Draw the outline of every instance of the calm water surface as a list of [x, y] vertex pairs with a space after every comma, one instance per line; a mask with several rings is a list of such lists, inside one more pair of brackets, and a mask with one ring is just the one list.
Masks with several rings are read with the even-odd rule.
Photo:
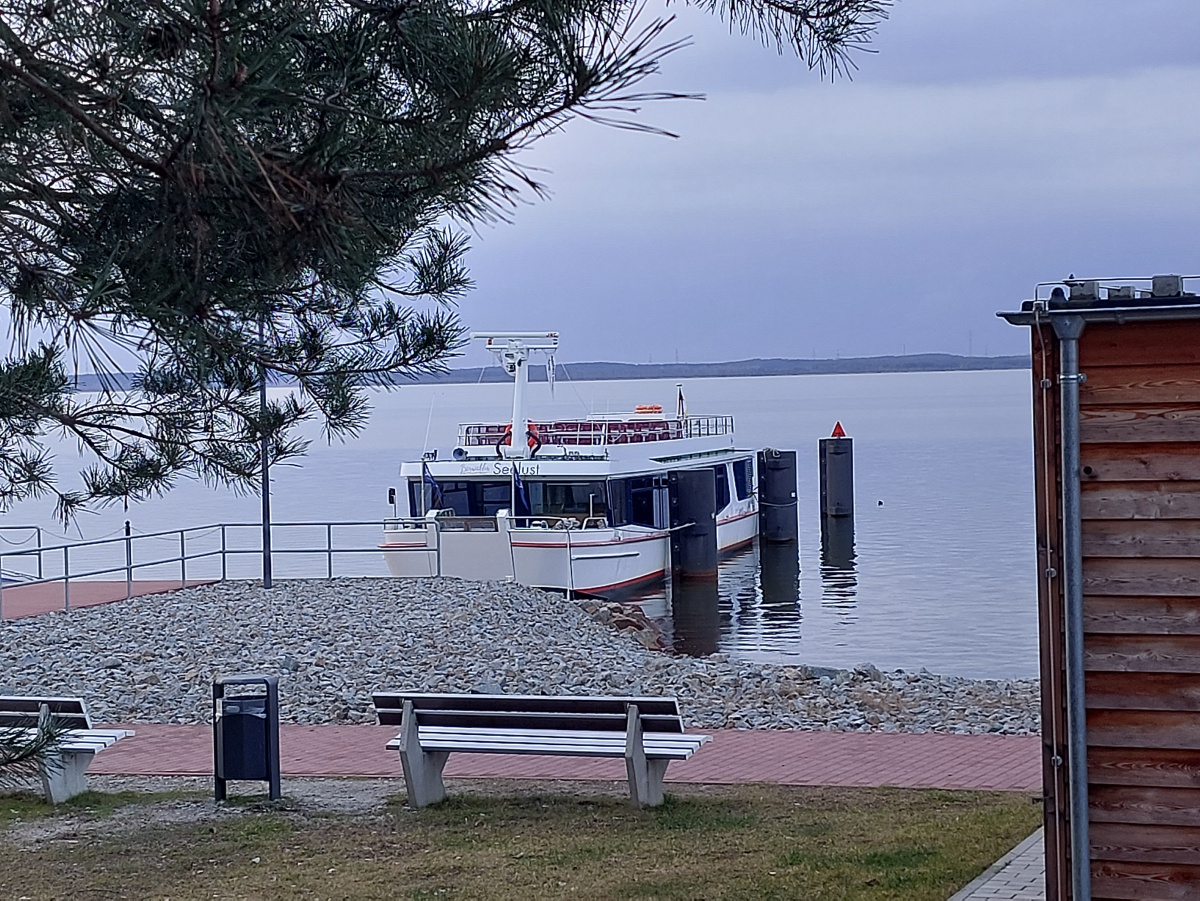
[[[1022, 371], [880, 374], [686, 380], [689, 413], [735, 414], [740, 447], [798, 450], [800, 548], [751, 548], [724, 561], [718, 586], [667, 585], [645, 594], [646, 613], [663, 619], [681, 648], [703, 653], [717, 649], [752, 660], [846, 666], [862, 663], [982, 677], [1036, 675], [1036, 623], [1029, 375]], [[398, 463], [434, 446], [444, 454], [453, 446], [458, 421], [505, 419], [512, 397], [507, 384], [416, 386], [375, 393], [371, 424], [355, 442], [326, 444], [315, 434], [311, 454], [299, 464], [273, 469], [272, 500], [275, 521], [378, 520], [391, 513], [386, 488], [397, 483]], [[135, 532], [258, 519], [260, 500], [185, 482], [166, 497], [82, 517], [71, 536], [93, 538], [117, 532], [128, 518]], [[855, 440], [856, 528], [822, 552], [818, 518], [817, 443], [839, 419]], [[628, 409], [639, 403], [674, 404], [674, 380], [571, 383], [561, 372], [553, 399], [544, 383], [531, 386], [532, 415], [562, 417]], [[40, 524], [56, 530], [49, 505], [25, 503], [0, 519], [0, 525]], [[324, 562], [286, 556], [275, 562], [277, 576], [324, 574]], [[384, 563], [372, 554], [338, 560], [339, 573], [384, 575]], [[58, 456], [64, 474], [77, 462], [72, 447], [62, 447]], [[374, 540], [373, 528], [359, 534], [362, 544]], [[249, 558], [241, 575], [258, 575]]]

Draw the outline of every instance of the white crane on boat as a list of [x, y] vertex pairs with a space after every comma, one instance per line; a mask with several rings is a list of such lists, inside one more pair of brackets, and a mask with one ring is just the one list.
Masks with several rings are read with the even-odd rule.
[[506, 372], [514, 377], [514, 386], [510, 443], [498, 447], [498, 451], [507, 459], [528, 459], [541, 441], [531, 431], [525, 412], [525, 389], [528, 383], [528, 363], [531, 352], [541, 352], [546, 354], [549, 368], [553, 366], [554, 356], [558, 346], [558, 334], [554, 332], [491, 332], [493, 333], [471, 333], [471, 340], [484, 340]]

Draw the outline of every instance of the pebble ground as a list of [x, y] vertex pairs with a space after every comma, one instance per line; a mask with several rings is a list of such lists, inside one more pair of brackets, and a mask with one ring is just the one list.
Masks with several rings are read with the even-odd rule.
[[131, 599], [84, 610], [0, 622], [0, 694], [65, 694], [85, 697], [97, 722], [207, 723], [211, 714], [211, 681], [217, 675], [260, 671], [279, 675], [282, 719], [301, 724], [373, 722], [370, 695], [373, 690], [488, 691], [540, 694], [664, 694], [679, 697], [688, 724], [695, 727], [1017, 735], [1037, 733], [1039, 696], [1037, 680], [974, 680], [917, 672], [882, 672], [867, 663], [845, 670], [751, 663], [718, 654], [703, 658], [676, 656], [644, 647], [635, 634], [622, 634], [562, 596], [514, 585], [445, 579], [415, 580], [344, 579], [284, 581], [269, 591], [251, 582], [226, 582]]

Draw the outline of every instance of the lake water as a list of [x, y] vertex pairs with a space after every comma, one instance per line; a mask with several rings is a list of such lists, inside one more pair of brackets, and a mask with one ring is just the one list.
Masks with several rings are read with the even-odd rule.
[[[800, 547], [796, 549], [752, 548], [724, 561], [717, 587], [667, 585], [644, 596], [647, 613], [662, 618], [683, 648], [701, 652], [717, 649], [748, 659], [845, 667], [868, 661], [882, 668], [899, 667], [978, 677], [1035, 676], [1038, 669], [1029, 374], [1023, 371], [987, 371], [685, 380], [689, 413], [735, 415], [739, 447], [798, 450]], [[505, 419], [511, 402], [510, 385], [415, 385], [373, 394], [374, 411], [365, 433], [351, 443], [324, 444], [318, 437], [301, 464], [274, 468], [271, 505], [275, 521], [380, 520], [392, 512], [385, 499], [401, 462], [436, 446], [444, 455], [453, 445], [458, 421]], [[259, 518], [260, 500], [185, 482], [165, 497], [81, 517], [71, 537], [115, 535], [129, 518], [135, 533]], [[553, 399], [545, 383], [531, 385], [532, 417], [565, 418], [591, 412], [626, 410], [644, 402], [674, 407], [674, 379], [571, 383], [561, 371]], [[817, 443], [840, 420], [855, 443], [856, 530], [822, 554], [818, 512]], [[58, 532], [48, 503], [23, 503], [1, 518], [0, 525], [39, 524]], [[324, 573], [324, 563], [294, 557], [276, 561], [276, 576]], [[384, 575], [383, 562], [371, 554], [339, 562], [338, 572]], [[78, 462], [72, 449], [64, 446], [58, 456], [64, 475]], [[360, 535], [364, 544], [375, 538], [370, 527]]]

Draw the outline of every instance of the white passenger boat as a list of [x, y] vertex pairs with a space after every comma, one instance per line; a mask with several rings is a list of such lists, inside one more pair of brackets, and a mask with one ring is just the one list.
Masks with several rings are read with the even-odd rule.
[[459, 425], [456, 445], [446, 457], [430, 451], [423, 460], [403, 463], [400, 472], [409, 517], [387, 521], [381, 548], [393, 576], [442, 575], [481, 580], [510, 579], [524, 585], [601, 594], [663, 577], [671, 569], [671, 532], [688, 526], [672, 520], [678, 472], [710, 469], [715, 489], [717, 546], [720, 553], [748, 543], [757, 535], [758, 519], [754, 452], [735, 448], [733, 416], [688, 414], [679, 389], [674, 414], [666, 414], [660, 404], [641, 406], [630, 412], [590, 415], [581, 419], [530, 419], [526, 412], [529, 358], [534, 351], [548, 355], [551, 374], [558, 341], [556, 333], [495, 333], [481, 336], [515, 381], [511, 419]]

